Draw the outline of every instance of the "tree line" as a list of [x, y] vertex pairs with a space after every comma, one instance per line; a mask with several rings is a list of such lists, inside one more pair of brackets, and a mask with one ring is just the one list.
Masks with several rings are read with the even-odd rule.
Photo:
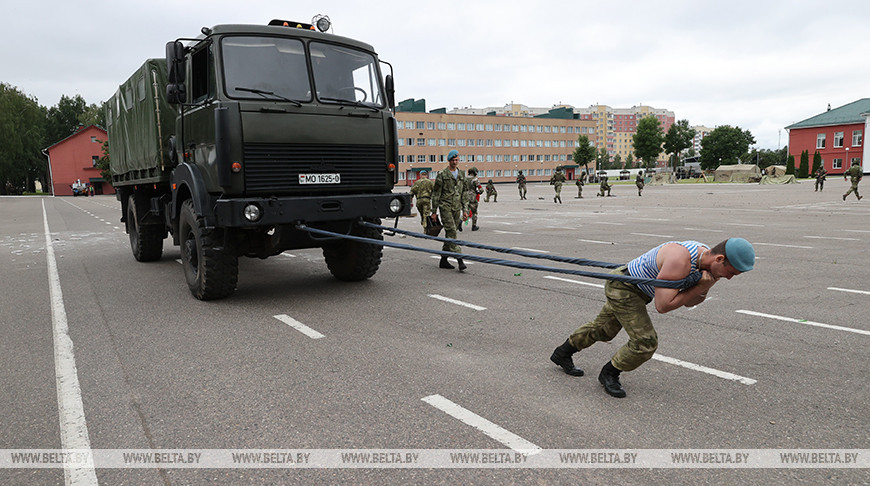
[[[596, 148], [586, 135], [579, 135], [578, 145], [573, 154], [574, 162], [589, 169], [589, 165], [593, 164], [598, 170], [608, 170], [626, 168], [654, 168], [661, 153], [668, 154], [669, 167], [674, 171], [680, 164], [681, 158], [699, 156], [700, 169], [705, 170], [712, 170], [721, 165], [730, 165], [740, 163], [757, 164], [760, 168], [786, 164], [788, 151], [787, 146], [777, 150], [749, 149], [756, 141], [750, 131], [728, 125], [719, 126], [702, 139], [700, 154], [695, 154], [693, 144], [696, 131], [689, 126], [688, 120], [680, 120], [670, 126], [667, 132], [664, 132], [658, 119], [654, 116], [645, 116], [638, 121], [636, 132], [633, 136], [633, 149], [623, 162], [620, 156], [609, 157], [606, 147]], [[792, 163], [790, 173], [796, 172]]]
[[72, 135], [81, 126], [97, 125], [104, 127], [104, 113], [100, 105], [86, 103], [80, 95], [72, 97], [62, 96], [57, 105], [50, 107], [41, 106], [37, 99], [6, 83], [0, 83], [0, 194], [19, 194], [23, 192], [35, 192], [37, 180], [46, 188], [50, 184], [47, 156], [42, 152], [50, 146]]

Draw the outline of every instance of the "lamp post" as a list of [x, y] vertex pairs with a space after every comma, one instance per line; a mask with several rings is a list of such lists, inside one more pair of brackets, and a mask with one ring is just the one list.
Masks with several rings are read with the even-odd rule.
[[844, 172], [844, 179], [845, 177], [845, 172], [849, 170], [851, 166], [848, 155], [849, 155], [849, 147], [845, 147], [845, 158], [844, 165], [845, 163]]

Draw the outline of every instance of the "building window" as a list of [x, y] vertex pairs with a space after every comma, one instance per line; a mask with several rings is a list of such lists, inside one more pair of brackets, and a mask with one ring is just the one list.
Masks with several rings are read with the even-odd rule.
[[456, 139], [448, 139], [447, 141], [447, 145], [451, 147], [456, 146]]
[[476, 125], [476, 130], [479, 131], [484, 131], [484, 124], [479, 123], [477, 124]]
[[493, 177], [493, 170], [487, 170], [486, 173], [486, 177], [490, 178]]
[[417, 162], [420, 163], [425, 163], [426, 161], [426, 156], [424, 155], [418, 155], [417, 158]]
[[427, 129], [430, 130], [434, 130], [435, 128], [435, 122], [427, 122]]
[[441, 139], [438, 140], [438, 145], [443, 147], [444, 146], [446, 145], [446, 139], [441, 138]]
[[432, 138], [431, 138], [427, 140], [428, 147], [429, 146], [436, 146], [436, 139]]
[[438, 130], [444, 130], [446, 129], [446, 125], [445, 122], [438, 122]]
[[404, 138], [400, 138], [399, 140], [398, 138], [398, 144], [400, 147], [405, 145], [405, 140]]
[[422, 121], [418, 121], [417, 123], [416, 121], [416, 129], [420, 130], [424, 129], [425, 124], [426, 123]]
[[409, 146], [413, 146], [414, 144], [414, 139], [412, 138], [408, 138], [407, 141], [407, 145]]
[[833, 161], [832, 165], [832, 169], [842, 169], [842, 160], [844, 159], [838, 158], [834, 158]]
[[99, 156], [92, 156], [92, 167], [97, 167], [98, 162], [99, 160]]
[[425, 146], [425, 138], [417, 138], [417, 146]]
[[854, 130], [852, 133], [852, 146], [861, 146], [862, 144], [863, 134], [863, 130]]
[[501, 177], [502, 171], [500, 170], [496, 170], [495, 173], [495, 177]]
[[844, 132], [840, 131], [841, 132], [834, 132], [833, 143], [835, 148], [843, 148]]
[[414, 127], [414, 122], [412, 121], [406, 121], [404, 124], [405, 129], [413, 129]]
[[455, 128], [455, 123], [453, 122], [448, 122], [447, 125], [447, 129], [450, 130], [454, 130]]
[[432, 163], [436, 163], [437, 161], [437, 156], [435, 155], [429, 155], [429, 162]]
[[825, 148], [826, 134], [824, 133], [820, 133], [818, 134], [817, 135], [817, 141], [816, 148], [819, 149], [823, 149]]
[[465, 123], [457, 123], [457, 130], [464, 131], [465, 131]]
[[96, 137], [97, 136], [91, 136], [90, 138], [92, 143], [97, 143], [98, 141]]

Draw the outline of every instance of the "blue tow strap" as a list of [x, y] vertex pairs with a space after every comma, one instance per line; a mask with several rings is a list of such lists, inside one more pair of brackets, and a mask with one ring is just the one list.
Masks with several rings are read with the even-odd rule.
[[[415, 246], [338, 233], [311, 227], [300, 223], [296, 225], [296, 229], [322, 235], [346, 239], [376, 245], [429, 253], [447, 257], [460, 258], [470, 261], [495, 264], [514, 268], [577, 275], [593, 278], [618, 281], [634, 284], [643, 284], [655, 287], [685, 289], [694, 286], [701, 279], [701, 272], [694, 272], [682, 280], [668, 280], [650, 279], [610, 273], [600, 273], [581, 270], [551, 267], [495, 258], [416, 247]], [[503, 253], [514, 254], [530, 258], [546, 259], [560, 262], [586, 266], [615, 269], [625, 264], [603, 262], [579, 258], [571, 258], [487, 245], [471, 242], [431, 236], [384, 226], [364, 221], [358, 221], [357, 224], [366, 227], [403, 234], [419, 238], [443, 242], [451, 242], [461, 246], [483, 249]]]

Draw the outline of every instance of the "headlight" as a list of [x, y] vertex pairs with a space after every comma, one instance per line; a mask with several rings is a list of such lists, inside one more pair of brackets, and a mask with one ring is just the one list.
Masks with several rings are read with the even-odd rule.
[[403, 203], [401, 199], [399, 198], [395, 198], [390, 201], [389, 206], [389, 210], [394, 214], [400, 214], [403, 208]]
[[262, 209], [256, 204], [252, 203], [244, 206], [243, 214], [246, 219], [251, 222], [256, 222], [260, 220], [262, 216]]

